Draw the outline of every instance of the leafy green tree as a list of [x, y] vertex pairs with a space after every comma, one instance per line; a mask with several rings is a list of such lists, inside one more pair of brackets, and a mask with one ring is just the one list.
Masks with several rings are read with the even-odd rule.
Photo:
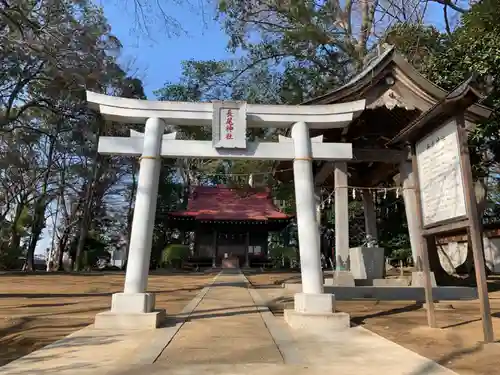
[[[500, 124], [499, 120], [500, 98], [500, 83], [498, 79], [490, 79], [499, 76], [500, 24], [496, 15], [500, 7], [499, 2], [495, 0], [486, 0], [473, 5], [470, 10], [463, 15], [457, 28], [449, 34], [439, 33], [435, 28], [418, 25], [403, 24], [394, 26], [387, 34], [386, 40], [396, 45], [409, 61], [413, 62], [428, 79], [447, 90], [452, 90], [472, 74], [476, 74], [484, 92], [488, 94], [488, 98], [485, 103], [494, 109], [492, 116], [479, 124], [470, 135], [469, 139], [472, 163], [475, 176], [483, 189], [487, 189], [487, 181], [489, 177], [497, 175], [500, 158]], [[480, 202], [481, 214], [486, 207]]]
[[[0, 161], [0, 175], [3, 192], [0, 197], [0, 216], [11, 229], [3, 228], [4, 235], [8, 234], [8, 240], [3, 242], [19, 248], [25, 246], [27, 261], [26, 269], [33, 269], [34, 253], [48, 218], [57, 211], [58, 236], [52, 263], [61, 265], [62, 256], [79, 237], [79, 252], [83, 251], [88, 233], [99, 229], [108, 238], [113, 237], [106, 232], [112, 225], [103, 225], [115, 205], [107, 204], [119, 188], [130, 165], [130, 159], [108, 157], [96, 158], [99, 133], [118, 133], [124, 127], [103, 123], [102, 119], [89, 109], [85, 99], [85, 89], [131, 97], [144, 96], [141, 81], [127, 75], [118, 65], [116, 60], [122, 45], [112, 34], [101, 9], [90, 1], [54, 0], [44, 2], [11, 0], [0, 3], [0, 61], [2, 73], [0, 77], [0, 146], [2, 150]], [[26, 243], [20, 241], [15, 225], [20, 219], [23, 207], [29, 207], [32, 217], [29, 230], [31, 239]]]
[[162, 257], [162, 264], [165, 266], [171, 266], [175, 268], [180, 268], [182, 261], [187, 259], [189, 256], [189, 246], [181, 244], [170, 244], [163, 250]]

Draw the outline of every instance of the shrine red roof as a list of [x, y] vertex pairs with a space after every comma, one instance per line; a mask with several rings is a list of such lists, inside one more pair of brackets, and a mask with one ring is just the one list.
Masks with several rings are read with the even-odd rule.
[[189, 217], [199, 220], [237, 220], [241, 221], [246, 220], [253, 221], [276, 220], [283, 220], [290, 219], [292, 216], [283, 213], [273, 204], [269, 190], [265, 191], [252, 189], [238, 189], [221, 186], [212, 187], [198, 186], [192, 191], [186, 211], [172, 212], [168, 214], [173, 217]]

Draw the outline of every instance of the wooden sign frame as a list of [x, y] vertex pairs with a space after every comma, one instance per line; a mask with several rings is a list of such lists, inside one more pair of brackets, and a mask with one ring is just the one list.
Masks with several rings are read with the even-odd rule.
[[430, 226], [424, 227], [420, 180], [415, 140], [411, 145], [412, 166], [417, 188], [417, 202], [418, 210], [417, 214], [421, 228], [421, 260], [424, 279], [428, 321], [430, 327], [437, 327], [433, 301], [431, 275], [428, 252], [435, 242], [437, 234], [452, 233], [464, 228], [466, 229], [471, 242], [473, 255], [477, 287], [480, 304], [481, 316], [483, 323], [484, 342], [493, 342], [494, 338], [486, 278], [482, 236], [482, 226], [477, 213], [477, 205], [474, 190], [472, 173], [470, 161], [466, 125], [464, 113], [460, 114], [447, 120], [456, 121], [459, 150], [460, 168], [463, 185], [466, 215], [435, 223]]
[[[420, 235], [420, 247], [417, 262], [417, 268], [423, 270], [428, 323], [430, 327], [437, 327], [433, 301], [431, 275], [429, 260], [429, 249], [435, 249], [436, 235], [447, 233], [449, 234], [466, 229], [472, 248], [483, 330], [484, 342], [493, 342], [494, 338], [486, 278], [482, 233], [482, 224], [477, 212], [477, 204], [473, 184], [473, 179], [469, 153], [467, 130], [467, 125], [465, 117], [467, 109], [482, 98], [481, 94], [471, 86], [475, 83], [473, 75], [471, 77], [458, 86], [438, 103], [425, 112], [387, 143], [387, 146], [391, 146], [404, 144], [410, 148], [417, 200], [417, 213]], [[431, 134], [453, 121], [456, 125], [459, 164], [457, 166], [462, 180], [465, 209], [465, 215], [456, 215], [424, 226], [419, 168], [416, 145]]]

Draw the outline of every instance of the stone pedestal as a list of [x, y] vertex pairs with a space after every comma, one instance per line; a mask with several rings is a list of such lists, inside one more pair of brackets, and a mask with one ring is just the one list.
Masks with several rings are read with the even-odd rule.
[[384, 257], [384, 249], [379, 247], [356, 247], [349, 250], [350, 270], [354, 278], [355, 279], [366, 280], [383, 279], [384, 275], [385, 260]]
[[151, 293], [114, 293], [112, 297], [111, 311], [117, 312], [130, 313], [145, 313], [150, 312], [154, 309], [155, 303], [155, 295]]
[[155, 310], [155, 295], [150, 293], [115, 293], [112, 297], [112, 301], [111, 310], [97, 314], [95, 320], [94, 327], [98, 329], [154, 329], [158, 327], [165, 318], [165, 310]]
[[354, 287], [355, 285], [355, 280], [353, 275], [350, 271], [336, 270], [335, 270], [332, 278], [325, 279], [325, 285], [332, 286], [341, 286]]
[[166, 315], [165, 310], [159, 310], [148, 313], [119, 313], [111, 311], [103, 312], [96, 315], [94, 324], [94, 328], [98, 329], [115, 330], [146, 330], [158, 328], [165, 319]]
[[331, 294], [317, 294], [297, 293], [294, 297], [294, 309], [285, 309], [284, 314], [285, 320], [290, 327], [294, 329], [303, 329], [309, 332], [323, 332], [331, 330], [337, 331], [350, 328], [350, 319], [349, 314], [340, 312], [334, 313], [335, 297]]

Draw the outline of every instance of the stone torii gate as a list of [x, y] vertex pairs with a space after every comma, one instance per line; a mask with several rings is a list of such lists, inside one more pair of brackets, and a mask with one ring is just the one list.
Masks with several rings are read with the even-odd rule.
[[[162, 157], [177, 158], [293, 160], [293, 168], [301, 268], [302, 292], [295, 295], [295, 310], [287, 310], [284, 317], [291, 326], [314, 326], [316, 318], [333, 322], [335, 326], [349, 326], [348, 314], [333, 314], [334, 295], [323, 293], [323, 278], [320, 259], [320, 241], [318, 228], [312, 165], [313, 159], [343, 161], [352, 159], [352, 145], [345, 143], [323, 143], [323, 136], [310, 138], [309, 129], [344, 128], [365, 109], [365, 100], [331, 105], [299, 106], [277, 105], [253, 105], [242, 102], [228, 102], [200, 103], [151, 101], [113, 97], [87, 91], [87, 101], [92, 108], [100, 112], [105, 119], [128, 124], [146, 123], [144, 133], [131, 131], [129, 137], [99, 137], [98, 153], [140, 157], [140, 167], [129, 249], [129, 255], [123, 293], [114, 293], [110, 311], [97, 314], [95, 322], [96, 328], [118, 328], [133, 329], [156, 328], [164, 317], [165, 311], [155, 310], [154, 294], [147, 292], [147, 284], [160, 171]], [[182, 126], [212, 126], [212, 141], [190, 140], [176, 140], [176, 133], [164, 134], [166, 124]], [[291, 138], [280, 136], [278, 142], [247, 142], [246, 135], [247, 127], [264, 127], [291, 128]]]

